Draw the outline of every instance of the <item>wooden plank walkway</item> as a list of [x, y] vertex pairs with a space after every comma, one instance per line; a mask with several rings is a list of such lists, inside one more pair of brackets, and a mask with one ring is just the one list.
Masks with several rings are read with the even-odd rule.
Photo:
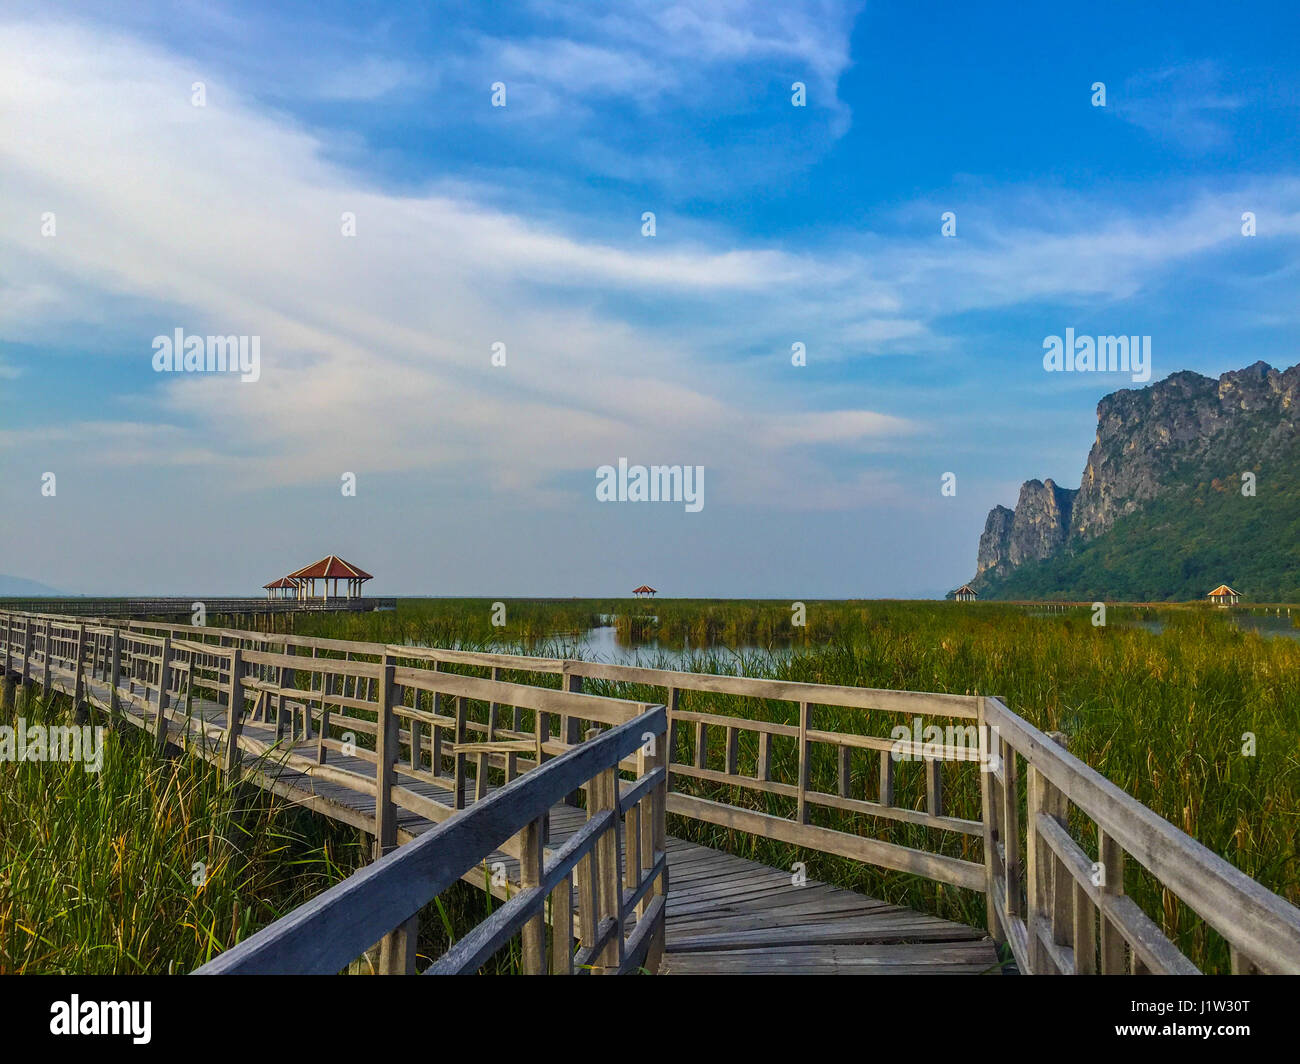
[[[666, 847], [669, 875], [662, 974], [984, 974], [999, 970], [995, 946], [983, 930], [943, 920], [810, 879], [796, 887], [790, 873], [670, 836]], [[240, 757], [241, 777], [304, 807], [367, 832], [375, 831], [375, 796], [282, 763], [286, 753], [316, 759], [316, 738], [277, 741], [275, 722], [248, 720], [243, 724]], [[168, 741], [217, 763], [224, 743], [226, 708], [195, 696], [188, 723], [177, 705], [168, 709]], [[515, 858], [496, 852], [463, 878], [504, 898], [520, 890], [519, 864]], [[551, 809], [548, 846], [559, 847], [586, 823], [585, 810], [560, 803]], [[374, 780], [373, 761], [332, 751], [328, 769]], [[155, 710], [127, 699], [124, 687], [118, 687], [126, 720], [153, 733], [158, 729]], [[406, 842], [433, 828], [434, 823], [404, 808], [397, 815], [398, 842]], [[403, 786], [441, 803], [450, 804], [452, 791], [405, 775], [400, 764], [394, 769]], [[73, 668], [55, 658], [50, 665], [51, 687], [70, 694], [76, 681]], [[86, 674], [83, 678], [88, 701], [107, 706], [110, 689], [106, 681]], [[503, 865], [510, 887], [491, 885], [490, 871]], [[285, 700], [293, 718], [301, 715], [301, 705]], [[10, 672], [21, 669], [21, 657], [8, 658]], [[473, 792], [464, 796], [464, 807], [473, 806]]]

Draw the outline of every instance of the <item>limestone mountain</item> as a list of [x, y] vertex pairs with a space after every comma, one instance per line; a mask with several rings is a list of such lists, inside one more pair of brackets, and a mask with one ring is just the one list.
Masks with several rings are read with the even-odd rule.
[[1025, 482], [1014, 510], [999, 505], [990, 512], [979, 545], [976, 576], [970, 583], [986, 598], [1051, 597], [1163, 600], [1201, 598], [1217, 583], [1228, 581], [1256, 602], [1300, 599], [1300, 364], [1282, 372], [1260, 362], [1214, 379], [1187, 370], [1141, 389], [1116, 391], [1098, 404], [1098, 430], [1078, 489], [1063, 489], [1051, 480]]

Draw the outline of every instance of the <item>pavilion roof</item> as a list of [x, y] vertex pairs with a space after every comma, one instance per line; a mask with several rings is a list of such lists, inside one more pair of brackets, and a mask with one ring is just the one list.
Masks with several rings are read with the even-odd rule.
[[373, 579], [372, 575], [356, 567], [333, 554], [311, 565], [289, 574], [288, 579], [357, 579], [364, 580]]
[[283, 577], [275, 581], [264, 585], [264, 589], [294, 588], [298, 587], [298, 582], [290, 577]]
[[1222, 584], [1209, 593], [1210, 597], [1216, 597], [1238, 596], [1239, 598], [1240, 593], [1236, 591], [1226, 584]]
[[657, 590], [647, 585], [642, 585], [632, 590], [634, 594], [639, 593], [652, 593]]

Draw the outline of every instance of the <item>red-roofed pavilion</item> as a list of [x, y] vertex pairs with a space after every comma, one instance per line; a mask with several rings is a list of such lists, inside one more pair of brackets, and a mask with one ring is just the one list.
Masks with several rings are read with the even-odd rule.
[[633, 590], [633, 594], [639, 597], [642, 596], [654, 596], [657, 590], [647, 585], [641, 585], [641, 586]]
[[316, 597], [315, 585], [318, 579], [323, 581], [321, 598], [327, 597], [330, 580], [334, 583], [334, 596], [338, 597], [338, 584], [341, 579], [346, 584], [346, 598], [361, 597], [362, 585], [365, 581], [372, 579], [372, 575], [334, 555], [330, 556], [290, 574], [285, 579], [295, 581], [299, 590], [299, 597]]
[[288, 577], [284, 577], [263, 586], [268, 592], [268, 598], [277, 599], [298, 598], [298, 582]]

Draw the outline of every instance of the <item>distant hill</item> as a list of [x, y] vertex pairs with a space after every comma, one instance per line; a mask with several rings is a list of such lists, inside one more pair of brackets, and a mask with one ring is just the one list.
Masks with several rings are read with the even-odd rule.
[[33, 597], [56, 596], [64, 594], [56, 589], [32, 580], [0, 574], [0, 597]]
[[[978, 549], [977, 572], [971, 583], [983, 598], [1123, 599], [1156, 601], [1198, 599], [1224, 581], [1253, 601], [1300, 601], [1300, 364], [1282, 372], [1261, 362], [1215, 379], [1184, 371], [1143, 389], [1117, 391], [1098, 403], [1098, 432], [1078, 489], [1062, 489], [1051, 480], [1025, 482], [1014, 510], [999, 505], [990, 512]], [[1243, 493], [1245, 472], [1254, 474], [1253, 495]]]

